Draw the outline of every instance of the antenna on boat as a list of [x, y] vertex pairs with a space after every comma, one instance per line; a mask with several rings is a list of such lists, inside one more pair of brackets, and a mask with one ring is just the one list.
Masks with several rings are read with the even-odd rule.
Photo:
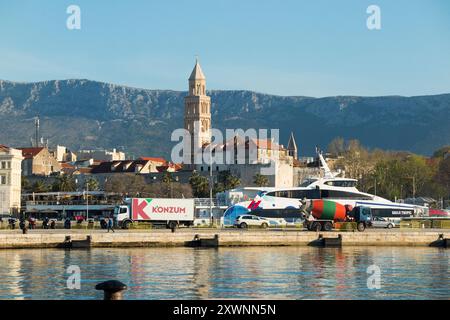
[[331, 171], [324, 158], [320, 149], [316, 146], [316, 152], [318, 156], [320, 164], [320, 165], [324, 170], [324, 177], [327, 178], [333, 178], [335, 177], [333, 173]]

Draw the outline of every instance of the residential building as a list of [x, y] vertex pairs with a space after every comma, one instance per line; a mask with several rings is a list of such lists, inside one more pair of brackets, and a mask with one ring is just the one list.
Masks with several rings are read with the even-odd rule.
[[212, 160], [212, 169], [209, 164], [202, 161], [196, 163], [195, 154], [201, 154], [211, 143], [211, 99], [206, 94], [206, 78], [197, 60], [189, 79], [189, 90], [185, 100], [184, 127], [190, 136], [184, 138], [191, 143], [184, 146], [185, 170], [195, 170], [206, 175], [211, 170], [217, 172], [229, 170], [240, 178], [243, 185], [249, 186], [254, 185], [254, 176], [259, 173], [267, 175], [270, 185], [280, 187], [291, 187], [294, 183], [293, 161], [297, 158], [297, 146], [292, 132], [287, 149], [270, 139], [257, 139], [237, 136], [223, 143], [210, 146], [213, 159], [217, 159], [217, 161]]
[[[229, 171], [240, 178], [242, 186], [254, 186], [254, 179], [257, 174], [261, 174], [267, 177], [269, 182], [269, 186], [284, 187], [292, 187], [294, 174], [293, 169], [294, 158], [289, 155], [289, 151], [283, 146], [270, 139], [255, 139], [248, 137], [235, 136], [235, 137], [222, 144], [217, 144], [212, 147], [212, 172]], [[206, 173], [210, 171], [210, 165], [205, 163], [196, 166], [197, 171]]]
[[0, 214], [2, 215], [16, 213], [20, 210], [21, 202], [21, 174], [22, 152], [19, 150], [0, 145]]
[[33, 147], [31, 148], [19, 148], [22, 152], [24, 160], [22, 162], [22, 173], [24, 176], [39, 175], [47, 176], [53, 173], [57, 173], [61, 171], [61, 166], [58, 161], [46, 147]]
[[73, 162], [77, 160], [77, 155], [69, 150], [67, 147], [57, 145], [56, 149], [50, 153], [57, 159], [58, 162]]
[[148, 173], [154, 173], [159, 172], [158, 168], [164, 166], [168, 163], [164, 158], [152, 157], [142, 157], [138, 159], [140, 160], [147, 161], [148, 169]]
[[92, 166], [91, 174], [114, 174], [127, 173], [146, 174], [164, 172], [168, 171], [173, 172], [180, 170], [181, 166], [170, 163], [165, 160], [161, 158], [146, 158], [144, 157], [137, 160], [112, 161], [108, 162], [103, 162], [97, 165]]
[[77, 152], [77, 157], [79, 160], [83, 160], [92, 159], [100, 161], [121, 161], [126, 159], [126, 156], [124, 152], [119, 151], [115, 149], [111, 150], [113, 151], [103, 150], [81, 150]]

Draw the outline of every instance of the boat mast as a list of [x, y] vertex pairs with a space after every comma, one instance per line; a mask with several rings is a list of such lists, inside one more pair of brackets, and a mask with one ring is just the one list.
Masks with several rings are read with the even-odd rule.
[[316, 147], [316, 152], [318, 156], [320, 162], [320, 166], [324, 169], [324, 178], [335, 178], [334, 174], [332, 173], [323, 156], [321, 151], [320, 151], [318, 147]]

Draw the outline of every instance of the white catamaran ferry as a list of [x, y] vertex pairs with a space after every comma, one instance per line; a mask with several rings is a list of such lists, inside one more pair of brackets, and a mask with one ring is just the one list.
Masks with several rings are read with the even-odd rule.
[[396, 203], [381, 197], [359, 191], [356, 187], [357, 180], [353, 179], [336, 177], [331, 171], [325, 161], [321, 153], [318, 154], [324, 172], [324, 176], [306, 180], [301, 186], [289, 188], [261, 188], [256, 197], [251, 201], [240, 202], [228, 208], [224, 214], [224, 225], [232, 224], [237, 216], [244, 214], [250, 214], [260, 216], [266, 218], [274, 224], [283, 224], [297, 221], [302, 218], [299, 210], [304, 200], [324, 199], [334, 201], [343, 205], [349, 205], [353, 207], [360, 206], [371, 207], [373, 216], [384, 217], [394, 222], [398, 222], [403, 218], [417, 216], [428, 216], [428, 208], [426, 207], [408, 204]]

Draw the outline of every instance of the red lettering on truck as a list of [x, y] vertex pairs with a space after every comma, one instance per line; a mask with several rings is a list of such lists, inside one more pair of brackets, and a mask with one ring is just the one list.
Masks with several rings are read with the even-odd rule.
[[152, 213], [186, 213], [186, 208], [180, 207], [168, 207], [154, 206], [156, 207], [152, 207]]
[[140, 203], [139, 204], [139, 199], [134, 198], [132, 202], [132, 219], [135, 220], [140, 220], [138, 219], [145, 220], [150, 220], [150, 217], [145, 213], [144, 209], [146, 208], [147, 204], [148, 203], [144, 200]]

